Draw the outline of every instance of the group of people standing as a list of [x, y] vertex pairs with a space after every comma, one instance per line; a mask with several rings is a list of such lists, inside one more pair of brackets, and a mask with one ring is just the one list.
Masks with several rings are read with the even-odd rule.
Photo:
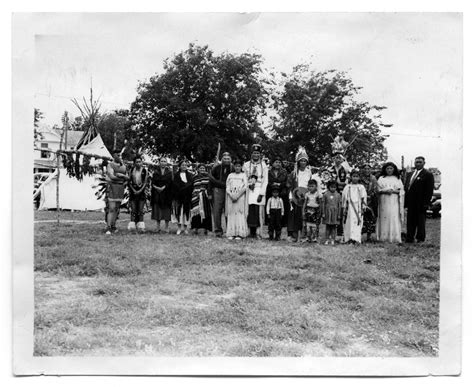
[[415, 172], [408, 175], [404, 185], [395, 163], [385, 163], [378, 179], [373, 175], [370, 164], [357, 169], [351, 169], [339, 150], [334, 151], [332, 168], [320, 174], [314, 173], [309, 166], [309, 159], [303, 147], [298, 150], [293, 170], [284, 169], [282, 158], [275, 157], [268, 167], [262, 156], [260, 144], [253, 144], [249, 161], [233, 160], [228, 152], [223, 153], [220, 162], [209, 171], [204, 164], [198, 165], [195, 173], [190, 173], [188, 163], [185, 159], [179, 162], [177, 172], [169, 167], [166, 158], [162, 159], [151, 177], [140, 156], [136, 156], [131, 170], [127, 171], [118, 151], [113, 152], [114, 161], [109, 163], [107, 169], [108, 197], [107, 216], [107, 235], [116, 231], [115, 223], [124, 194], [124, 186], [128, 185], [131, 220], [128, 226], [129, 230], [145, 231], [143, 219], [148, 182], [151, 181], [151, 216], [157, 223], [158, 232], [169, 232], [169, 224], [172, 219], [178, 224], [177, 234], [197, 233], [202, 229], [205, 235], [212, 230], [217, 237], [224, 237], [223, 218], [225, 218], [225, 235], [228, 239], [263, 238], [263, 225], [268, 224], [268, 239], [280, 241], [283, 227], [287, 228], [287, 240], [294, 241], [320, 242], [319, 230], [321, 223], [326, 225], [325, 244], [334, 244], [338, 238], [345, 243], [361, 243], [363, 234], [367, 234], [367, 241], [372, 240], [373, 234], [378, 241], [401, 242], [404, 209], [408, 207], [406, 242], [425, 241], [425, 216], [433, 191], [434, 180], [432, 174], [424, 168], [424, 157], [415, 158]]

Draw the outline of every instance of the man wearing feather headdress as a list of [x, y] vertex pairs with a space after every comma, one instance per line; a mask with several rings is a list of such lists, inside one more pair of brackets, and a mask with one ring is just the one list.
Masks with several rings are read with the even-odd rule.
[[347, 162], [344, 156], [347, 149], [349, 145], [342, 137], [338, 135], [335, 138], [332, 144], [331, 143], [332, 148], [333, 164], [328, 171], [331, 173], [334, 180], [337, 184], [337, 189], [339, 193], [341, 193], [348, 181], [349, 174], [352, 169]]
[[303, 229], [303, 208], [304, 196], [308, 188], [308, 182], [312, 179], [316, 180], [317, 184], [317, 191], [319, 196], [321, 193], [321, 180], [319, 176], [312, 173], [309, 163], [308, 156], [304, 147], [300, 146], [295, 158], [295, 167], [288, 177], [287, 185], [290, 197], [290, 212], [288, 218], [288, 225], [287, 230], [288, 234], [288, 238], [295, 242], [300, 239], [300, 234]]
[[[344, 156], [346, 152], [349, 145], [343, 138], [343, 137], [339, 135], [334, 138], [332, 145], [331, 143], [332, 148], [333, 164], [329, 169], [329, 173], [332, 175], [332, 179], [336, 182], [337, 186], [337, 191], [341, 194], [345, 187], [349, 181], [349, 175], [352, 169], [347, 162]], [[342, 236], [343, 232], [342, 219], [337, 228], [337, 235]]]
[[244, 163], [243, 170], [245, 173], [249, 182], [249, 192], [248, 201], [249, 207], [247, 220], [250, 232], [250, 237], [256, 237], [260, 239], [262, 236], [261, 230], [264, 223], [265, 209], [265, 197], [268, 181], [268, 168], [261, 156], [261, 152], [262, 146], [259, 144], [254, 144], [251, 148], [251, 160]]

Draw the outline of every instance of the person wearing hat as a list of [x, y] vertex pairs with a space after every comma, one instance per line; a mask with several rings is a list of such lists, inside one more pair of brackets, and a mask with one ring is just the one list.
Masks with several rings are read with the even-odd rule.
[[[332, 177], [332, 180], [336, 182], [337, 186], [337, 192], [342, 195], [342, 193], [347, 183], [349, 183], [350, 173], [352, 169], [347, 162], [344, 155], [349, 145], [343, 138], [342, 136], [338, 135], [331, 144], [332, 150], [332, 157], [333, 163], [329, 169]], [[342, 238], [343, 234], [343, 230], [342, 217], [341, 221], [337, 228], [337, 236]]]
[[115, 148], [112, 153], [113, 161], [108, 163], [106, 172], [107, 192], [107, 228], [106, 235], [117, 232], [116, 225], [116, 221], [120, 210], [120, 206], [124, 196], [124, 185], [129, 179], [125, 165], [122, 160], [121, 155], [121, 151]]
[[287, 229], [288, 235], [288, 239], [294, 242], [298, 241], [303, 227], [303, 214], [302, 210], [304, 202], [304, 196], [307, 191], [308, 183], [312, 177], [312, 172], [308, 164], [308, 157], [304, 148], [300, 146], [295, 158], [295, 167], [288, 177], [287, 183], [287, 187], [289, 191], [290, 209], [288, 216], [288, 225]]
[[279, 241], [281, 236], [281, 231], [282, 227], [281, 220], [285, 213], [283, 200], [280, 196], [280, 186], [278, 183], [274, 183], [271, 188], [272, 196], [268, 199], [266, 207], [266, 212], [269, 218], [268, 227], [269, 236], [269, 240], [274, 240]]
[[266, 195], [267, 202], [272, 196], [272, 190], [275, 185], [280, 189], [279, 196], [283, 201], [284, 207], [284, 213], [281, 220], [282, 227], [286, 227], [289, 209], [289, 205], [288, 190], [286, 184], [288, 178], [288, 174], [286, 170], [283, 166], [283, 162], [281, 156], [275, 156], [272, 160], [270, 169], [268, 173], [268, 187]]
[[[244, 163], [243, 169], [248, 179], [249, 184], [249, 191], [248, 203], [249, 207], [248, 212], [248, 224], [250, 232], [250, 237], [256, 237], [261, 239], [261, 229], [264, 223], [265, 211], [265, 197], [268, 181], [268, 168], [265, 162], [263, 162], [261, 152], [261, 144], [254, 144], [252, 147], [251, 160]], [[251, 175], [255, 177], [255, 179], [251, 179]], [[250, 187], [253, 184], [253, 188]]]
[[222, 224], [222, 216], [225, 211], [226, 189], [226, 182], [229, 175], [233, 170], [231, 154], [225, 151], [222, 155], [221, 162], [213, 167], [209, 175], [210, 189], [211, 187], [213, 205], [214, 233], [216, 237], [222, 237], [223, 233]]

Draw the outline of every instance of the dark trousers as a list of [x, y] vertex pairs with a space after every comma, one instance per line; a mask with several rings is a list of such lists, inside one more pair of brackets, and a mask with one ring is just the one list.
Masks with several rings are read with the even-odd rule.
[[214, 229], [214, 233], [221, 235], [223, 233], [222, 226], [222, 214], [225, 208], [225, 197], [226, 193], [225, 189], [217, 188], [213, 188], [213, 207]]
[[289, 238], [290, 237], [297, 238], [298, 236], [298, 232], [302, 230], [303, 228], [303, 215], [302, 208], [301, 206], [297, 206], [293, 204], [292, 208], [289, 213], [288, 218], [287, 230]]
[[270, 209], [269, 220], [268, 228], [269, 236], [270, 239], [280, 239], [282, 226], [282, 218], [281, 209]]
[[141, 222], [143, 222], [144, 216], [144, 211], [145, 199], [143, 198], [130, 198], [131, 221], [136, 223]]
[[407, 217], [407, 231], [406, 242], [413, 242], [416, 234], [416, 239], [419, 241], [425, 241], [426, 235], [425, 227], [426, 219], [426, 212], [412, 209], [408, 206]]

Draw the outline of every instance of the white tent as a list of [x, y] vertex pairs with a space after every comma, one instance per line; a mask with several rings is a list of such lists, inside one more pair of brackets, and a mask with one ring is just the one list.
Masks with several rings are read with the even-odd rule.
[[[84, 175], [82, 180], [80, 181], [73, 177], [68, 176], [66, 169], [60, 167], [59, 188], [59, 205], [61, 209], [78, 210], [100, 210], [104, 208], [105, 204], [103, 199], [97, 199], [96, 194], [97, 176]], [[39, 210], [56, 209], [56, 188], [57, 182], [56, 173], [52, 173], [46, 181], [39, 187], [40, 195]], [[104, 144], [99, 133], [93, 140], [80, 148], [81, 151], [87, 154], [103, 156], [112, 158]], [[97, 159], [97, 163], [101, 163], [101, 159]]]
[[111, 154], [110, 153], [105, 146], [101, 137], [99, 133], [97, 136], [93, 138], [90, 142], [84, 145], [80, 148], [81, 152], [88, 154], [101, 156], [104, 157], [112, 158]]
[[[87, 211], [88, 210], [102, 210], [105, 205], [103, 198], [98, 200], [95, 195], [96, 189], [92, 187], [97, 184], [96, 177], [84, 175], [82, 182], [73, 177], [69, 177], [65, 169], [61, 168], [59, 180], [59, 207], [62, 209]], [[40, 200], [38, 210], [56, 209], [56, 190], [57, 182], [56, 173], [52, 173], [50, 177], [44, 182], [40, 188]]]

